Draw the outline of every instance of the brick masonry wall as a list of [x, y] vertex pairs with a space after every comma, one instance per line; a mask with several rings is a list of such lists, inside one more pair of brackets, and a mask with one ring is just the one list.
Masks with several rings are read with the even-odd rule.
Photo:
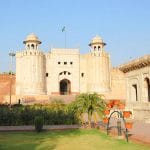
[[[5, 96], [8, 96], [10, 93], [10, 75], [8, 74], [0, 74], [0, 103], [3, 102]], [[15, 75], [12, 75], [12, 93], [11, 91], [12, 95], [15, 95], [16, 77]]]

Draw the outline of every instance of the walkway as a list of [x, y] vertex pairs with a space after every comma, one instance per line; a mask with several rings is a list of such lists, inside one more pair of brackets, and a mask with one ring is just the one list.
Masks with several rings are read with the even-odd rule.
[[[137, 141], [146, 143], [150, 144], [150, 123], [144, 123], [141, 121], [135, 121], [133, 124], [133, 128], [131, 129], [129, 129], [129, 140], [132, 139]], [[110, 126], [116, 126], [116, 124], [117, 124], [115, 119], [112, 119], [110, 123]], [[117, 134], [117, 130], [115, 129], [111, 132]], [[121, 126], [122, 126], [124, 129], [123, 122]]]
[[[0, 126], [0, 131], [34, 131], [35, 129], [35, 127], [30, 125], [28, 126]], [[46, 125], [42, 128], [45, 130], [58, 130], [73, 129], [77, 129], [81, 127], [78, 125]]]
[[132, 134], [130, 138], [140, 141], [147, 143], [149, 143], [150, 145], [150, 123], [144, 123], [140, 121], [136, 122], [133, 124], [133, 129], [130, 130], [131, 135]]

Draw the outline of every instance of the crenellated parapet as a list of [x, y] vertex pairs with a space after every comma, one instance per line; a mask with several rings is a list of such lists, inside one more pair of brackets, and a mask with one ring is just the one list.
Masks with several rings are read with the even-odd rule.
[[40, 50], [36, 51], [32, 50], [33, 51], [29, 51], [23, 50], [25, 51], [21, 52], [21, 55], [24, 56], [32, 56], [30, 55], [35, 56], [43, 56], [44, 55], [42, 51]]
[[146, 56], [136, 59], [125, 64], [119, 66], [119, 69], [125, 73], [135, 70], [148, 66], [150, 66], [150, 55], [146, 55]]

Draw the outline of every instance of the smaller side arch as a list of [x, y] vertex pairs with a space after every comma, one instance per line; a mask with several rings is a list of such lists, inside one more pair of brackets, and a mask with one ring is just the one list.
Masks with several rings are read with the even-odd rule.
[[139, 80], [137, 78], [133, 78], [129, 81], [130, 83], [130, 89], [129, 87], [130, 91], [129, 94], [129, 98], [131, 102], [135, 102], [140, 100], [139, 93]]
[[147, 77], [145, 77], [144, 80], [144, 93], [145, 101], [146, 101], [150, 102], [150, 79]]

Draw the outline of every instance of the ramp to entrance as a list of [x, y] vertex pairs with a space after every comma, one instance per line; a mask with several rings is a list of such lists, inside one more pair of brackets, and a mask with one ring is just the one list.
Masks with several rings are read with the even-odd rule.
[[55, 99], [61, 100], [65, 102], [65, 103], [69, 103], [75, 100], [76, 95], [61, 95], [55, 96], [57, 95], [51, 95], [49, 98], [50, 102], [51, 101]]

